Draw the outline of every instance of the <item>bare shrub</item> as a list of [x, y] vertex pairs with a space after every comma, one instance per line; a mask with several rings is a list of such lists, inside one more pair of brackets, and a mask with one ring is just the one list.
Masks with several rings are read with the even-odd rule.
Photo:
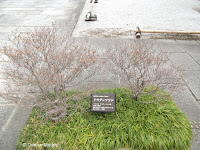
[[167, 88], [173, 90], [177, 89], [181, 79], [178, 74], [177, 70], [170, 62], [167, 56], [160, 49], [155, 47], [155, 43], [152, 41], [143, 41], [137, 40], [139, 41], [134, 41], [118, 44], [113, 44], [113, 47], [107, 50], [107, 55], [106, 53], [107, 60], [111, 60], [108, 63], [108, 69], [120, 79], [121, 83], [129, 88], [132, 92], [132, 96], [141, 103], [151, 103], [155, 102], [155, 100], [151, 102], [144, 102], [140, 100], [141, 95], [150, 95], [154, 94], [157, 98], [161, 96], [159, 94], [157, 91], [161, 89]]
[[[80, 100], [80, 97], [77, 97], [78, 92], [76, 92], [72, 95], [70, 97], [66, 97], [66, 93], [68, 88], [73, 86], [78, 85], [83, 82], [88, 78], [94, 75], [98, 71], [98, 67], [95, 66], [98, 60], [98, 56], [95, 51], [90, 49], [89, 41], [81, 42], [77, 42], [71, 38], [65, 39], [57, 35], [56, 29], [53, 25], [53, 27], [48, 27], [36, 28], [34, 31], [16, 35], [10, 41], [12, 44], [4, 46], [3, 50], [1, 50], [1, 55], [9, 57], [9, 62], [4, 67], [2, 73], [7, 80], [7, 87], [1, 94], [2, 97], [4, 97], [15, 100], [15, 102], [19, 102], [18, 99], [24, 102], [28, 99], [31, 104], [39, 106], [45, 109], [49, 118], [55, 122], [60, 120], [68, 114], [67, 109], [70, 108], [76, 111], [78, 107], [72, 104], [67, 103], [68, 99]], [[93, 67], [93, 71], [89, 73], [84, 73], [89, 67]], [[38, 94], [31, 94], [30, 91], [37, 91]], [[41, 98], [38, 99], [39, 94]]]

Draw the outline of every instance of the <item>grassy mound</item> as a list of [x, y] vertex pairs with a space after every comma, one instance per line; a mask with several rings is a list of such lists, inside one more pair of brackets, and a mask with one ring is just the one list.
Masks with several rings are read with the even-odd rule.
[[[107, 89], [96, 91], [100, 93], [116, 93], [117, 98], [116, 101], [116, 113], [107, 113], [103, 114], [95, 112], [90, 112], [90, 98], [85, 100], [87, 103], [85, 107], [89, 109], [86, 111], [81, 111], [69, 118], [66, 122], [54, 123], [50, 121], [45, 121], [43, 114], [39, 109], [33, 109], [33, 112], [17, 143], [17, 149], [31, 149], [27, 145], [23, 147], [23, 143], [41, 144], [46, 143], [50, 143], [59, 144], [57, 149], [90, 150], [107, 150], [125, 148], [144, 150], [170, 150], [174, 149], [181, 150], [187, 149], [190, 147], [190, 143], [192, 132], [189, 122], [183, 112], [179, 110], [172, 100], [167, 101], [161, 100], [157, 103], [151, 104], [141, 104], [127, 95], [128, 91], [127, 89], [119, 88], [114, 89]], [[142, 100], [148, 99], [152, 100], [154, 96], [144, 96]], [[168, 94], [163, 91], [159, 91], [166, 95]], [[36, 147], [39, 149], [44, 149], [44, 147]], [[52, 148], [48, 147], [46, 148], [50, 149]], [[56, 149], [55, 147], [51, 149]]]

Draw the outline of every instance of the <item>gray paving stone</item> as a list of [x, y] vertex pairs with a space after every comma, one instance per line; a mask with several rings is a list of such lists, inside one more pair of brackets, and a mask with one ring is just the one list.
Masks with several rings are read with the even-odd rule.
[[[72, 10], [68, 19], [67, 25], [74, 25], [75, 26], [79, 18], [81, 12], [83, 8], [83, 5], [81, 5], [77, 7], [73, 10]], [[67, 13], [66, 15], [68, 15]]]
[[33, 8], [37, 5], [37, 1], [32, 1], [34, 2], [29, 1], [25, 2], [26, 1], [21, 1], [17, 3], [15, 2], [13, 3], [13, 7], [22, 8]]
[[86, 1], [84, 0], [69, 0], [69, 5], [67, 5], [71, 7], [74, 6], [79, 6], [84, 5]]
[[2, 11], [3, 11], [4, 7], [1, 7], [1, 2], [0, 4], [0, 15], [4, 15]]
[[32, 7], [28, 8], [29, 7], [25, 8], [26, 7], [22, 8], [23, 7], [19, 8], [21, 7], [16, 7], [10, 8], [12, 7], [7, 7], [2, 10], [12, 10], [17, 11], [15, 10], [20, 11], [25, 11], [23, 10], [30, 11], [36, 9], [34, 8], [30, 8]]
[[16, 110], [14, 115], [10, 121], [10, 122], [6, 128], [5, 129], [5, 130], [0, 133], [0, 149], [3, 150], [15, 150], [16, 148], [16, 143], [22, 130], [24, 127], [30, 114], [32, 109], [30, 108], [22, 107], [18, 107]]
[[37, 26], [22, 26], [17, 28], [15, 33], [23, 33], [32, 32], [36, 29], [34, 28], [37, 28]]
[[65, 11], [58, 10], [46, 11], [45, 10], [40, 14], [43, 15], [55, 15], [59, 16], [60, 15], [64, 15], [65, 13]]
[[7, 26], [23, 26], [26, 20], [24, 18], [27, 16], [25, 15], [14, 15], [16, 16], [11, 16], [7, 17], [4, 21], [0, 23], [0, 25]]
[[49, 16], [47, 15], [42, 15], [38, 14], [40, 15], [27, 15], [24, 19], [31, 21], [44, 20]]
[[62, 4], [62, 2], [60, 2], [54, 1], [56, 2], [48, 3], [46, 7], [48, 8], [48, 7], [52, 8], [53, 7], [60, 7]]
[[2, 9], [5, 9], [0, 7], [0, 16], [1, 18], [3, 14], [4, 15], [2, 11], [4, 10]]
[[157, 41], [161, 48], [164, 52], [185, 52], [185, 50], [176, 42], [178, 41], [172, 40], [157, 40]]
[[55, 15], [48, 15], [47, 19], [51, 19], [56, 21], [55, 22], [58, 20], [66, 20], [67, 16], [63, 14], [64, 15], [57, 15], [59, 16]]
[[20, 10], [19, 15], [37, 15], [41, 14], [42, 10], [30, 10], [28, 11], [21, 11]]
[[9, 32], [10, 33], [18, 28], [18, 26], [14, 26], [12, 25], [10, 26], [0, 25], [0, 32]]
[[31, 17], [31, 20], [30, 20], [26, 22], [25, 22], [24, 26], [51, 26], [52, 24], [55, 20], [49, 19], [45, 19], [49, 16], [45, 15], [34, 15], [32, 16], [31, 15], [27, 16], [28, 18]]
[[192, 141], [192, 145], [191, 150], [198, 150], [200, 145], [200, 129], [194, 129], [192, 130], [193, 132], [194, 137]]
[[0, 17], [0, 23], [4, 21], [7, 17], [9, 15], [5, 14], [1, 14]]
[[42, 6], [42, 4], [38, 4], [34, 7], [39, 8], [44, 8], [48, 6], [43, 4]]
[[173, 93], [172, 94], [173, 99], [176, 104], [179, 108], [180, 109], [184, 112], [185, 112], [187, 116], [190, 121], [200, 121], [200, 105], [198, 105], [198, 103], [191, 93], [187, 87], [182, 87], [180, 90]]
[[40, 5], [44, 5], [48, 2], [46, 0], [40, 1], [36, 1], [34, 0], [34, 3], [36, 3], [36, 6]]
[[200, 66], [189, 54], [185, 53], [171, 53], [169, 56], [169, 58], [176, 67], [179, 67], [179, 70], [200, 70]]
[[79, 6], [69, 7], [60, 6], [60, 7], [55, 8], [55, 10], [66, 11], [67, 12], [71, 12], [72, 10], [77, 8]]
[[188, 83], [188, 85], [197, 99], [200, 99], [200, 71], [183, 71], [184, 76]]
[[196, 101], [200, 104], [200, 100]]
[[185, 45], [186, 44], [183, 45], [182, 43], [182, 45], [186, 52], [190, 54], [194, 59], [195, 60], [200, 64], [200, 44], [199, 44], [194, 41], [196, 43], [192, 43]]
[[1, 11], [2, 15], [0, 18], [0, 22], [2, 22], [2, 18], [3, 19], [9, 18], [8, 17], [13, 15], [14, 16], [13, 14], [18, 15], [19, 15], [19, 14], [21, 11], [5, 10], [3, 10]]
[[45, 7], [45, 9], [44, 7], [42, 13], [48, 12], [52, 12], [55, 11], [56, 8], [52, 7], [54, 8], [49, 8]]
[[[73, 32], [74, 26], [73, 26], [59, 27], [59, 25], [57, 31], [61, 37], [67, 37], [71, 36], [72, 32]], [[56, 24], [57, 26], [57, 23]]]
[[188, 46], [197, 45], [198, 43], [194, 40], [177, 40], [177, 41], [180, 45], [181, 47]]
[[1, 117], [0, 126], [0, 132], [6, 123], [8, 119], [13, 111], [13, 109], [16, 107], [13, 105], [6, 105], [0, 104], [0, 119]]
[[69, 0], [61, 1], [63, 0], [59, 1], [63, 4], [68, 4], [69, 2]]
[[196, 41], [200, 46], [200, 40], [196, 40]]
[[13, 4], [11, 3], [4, 3], [6, 4], [0, 3], [0, 8], [5, 9], [7, 7], [12, 7]]
[[6, 8], [21, 8], [28, 7], [28, 8], [36, 6], [33, 4], [35, 3], [29, 2], [29, 3], [21, 1], [17, 1], [13, 2], [7, 1], [7, 4], [11, 4]]
[[[72, 24], [73, 25], [69, 25], [70, 18], [71, 14], [72, 16], [71, 11], [65, 11], [65, 14], [62, 15], [63, 18], [56, 18], [56, 16], [50, 15], [47, 17], [54, 17], [55, 19], [55, 23], [57, 20], [61, 20], [59, 21], [61, 26], [68, 26], [68, 25], [71, 26], [75, 26]], [[63, 17], [63, 15], [64, 15], [64, 16]], [[62, 22], [62, 25], [61, 24]]]

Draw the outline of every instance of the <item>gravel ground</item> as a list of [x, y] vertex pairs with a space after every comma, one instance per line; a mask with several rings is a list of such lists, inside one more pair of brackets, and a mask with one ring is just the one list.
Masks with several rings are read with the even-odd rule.
[[200, 31], [200, 0], [99, 0], [99, 2], [94, 4], [93, 11], [97, 16], [97, 21], [91, 22], [85, 22], [85, 18], [86, 14], [90, 11], [91, 5], [90, 0], [87, 0], [84, 8], [79, 19], [75, 29], [72, 35], [76, 37], [83, 36], [88, 36], [105, 37], [111, 35], [117, 37], [126, 37], [131, 36], [134, 34], [132, 30], [138, 26], [142, 29], [149, 30], [169, 30], [192, 31]]

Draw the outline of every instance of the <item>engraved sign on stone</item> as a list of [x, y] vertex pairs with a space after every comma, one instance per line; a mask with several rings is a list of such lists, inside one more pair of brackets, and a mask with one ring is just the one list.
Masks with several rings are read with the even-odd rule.
[[91, 95], [91, 112], [115, 112], [116, 110], [116, 94], [106, 93], [94, 93], [92, 94]]

